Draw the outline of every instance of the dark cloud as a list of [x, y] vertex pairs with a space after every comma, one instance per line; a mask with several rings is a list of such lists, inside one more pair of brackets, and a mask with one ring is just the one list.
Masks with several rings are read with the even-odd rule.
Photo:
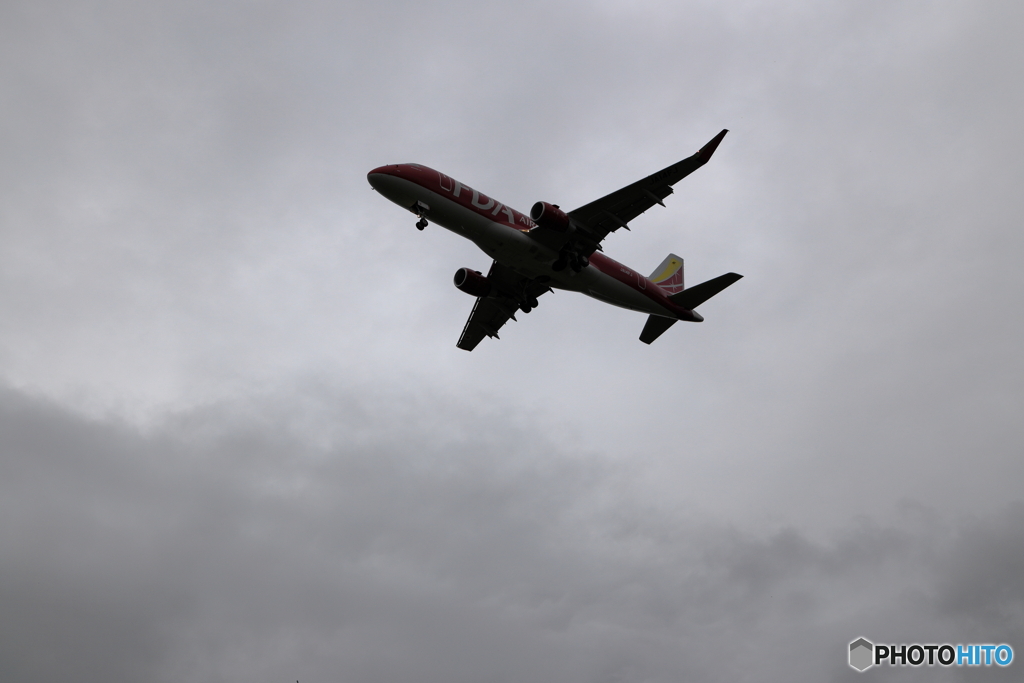
[[3, 593], [5, 668], [11, 681], [70, 676], [83, 680], [278, 679], [519, 680], [549, 678], [576, 680], [729, 680], [753, 671], [772, 681], [790, 676], [844, 679], [846, 643], [858, 636], [901, 639], [978, 637], [1010, 642], [1021, 633], [1019, 508], [949, 526], [930, 510], [909, 510], [890, 523], [862, 520], [814, 541], [794, 528], [756, 535], [636, 500], [629, 493], [629, 469], [571, 454], [508, 425], [495, 425], [474, 408], [452, 403], [431, 409], [455, 426], [456, 438], [415, 425], [426, 405], [400, 401], [390, 414], [367, 415], [363, 400], [307, 386], [279, 405], [275, 396], [243, 406], [222, 406], [180, 415], [146, 434], [123, 424], [87, 419], [7, 389], [2, 402]]

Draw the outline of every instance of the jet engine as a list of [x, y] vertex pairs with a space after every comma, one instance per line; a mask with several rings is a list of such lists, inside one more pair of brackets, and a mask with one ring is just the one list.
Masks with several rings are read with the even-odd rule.
[[557, 205], [553, 205], [546, 202], [536, 202], [532, 207], [530, 216], [533, 221], [543, 228], [545, 228], [564, 233], [570, 229], [570, 219], [568, 215], [560, 209]]
[[460, 290], [468, 294], [478, 297], [487, 297], [491, 289], [491, 284], [487, 277], [476, 271], [466, 268], [461, 268], [454, 274], [454, 284]]

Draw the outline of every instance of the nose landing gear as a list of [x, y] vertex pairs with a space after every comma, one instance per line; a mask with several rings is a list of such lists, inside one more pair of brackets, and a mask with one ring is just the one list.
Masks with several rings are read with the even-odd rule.
[[428, 225], [426, 215], [430, 208], [427, 204], [418, 200], [410, 207], [412, 212], [416, 214], [419, 218], [416, 224], [416, 228], [421, 231]]

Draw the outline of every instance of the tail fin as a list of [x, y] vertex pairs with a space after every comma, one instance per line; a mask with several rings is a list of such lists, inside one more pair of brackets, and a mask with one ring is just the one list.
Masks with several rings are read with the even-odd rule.
[[[670, 274], [669, 279], [678, 278], [680, 291], [669, 295], [669, 300], [678, 306], [688, 310], [690, 314], [684, 314], [681, 319], [700, 323], [704, 318], [693, 309], [706, 301], [740, 279], [741, 275], [734, 273], [728, 273], [687, 289], [682, 289], [682, 260], [671, 254], [654, 275], [660, 275], [663, 268], [678, 268]], [[650, 315], [640, 336], [640, 340], [649, 345], [674, 324], [677, 319], [654, 315]], [[672, 259], [677, 259], [678, 265], [669, 264]], [[661, 282], [656, 281], [659, 285], [664, 286]], [[651, 280], [655, 279], [652, 274]]]
[[669, 299], [675, 304], [685, 309], [692, 310], [743, 277], [737, 273], [727, 273], [670, 296]]
[[672, 295], [683, 291], [684, 287], [684, 266], [682, 257], [670, 253], [655, 270], [651, 275], [649, 279], [666, 291], [667, 294]]

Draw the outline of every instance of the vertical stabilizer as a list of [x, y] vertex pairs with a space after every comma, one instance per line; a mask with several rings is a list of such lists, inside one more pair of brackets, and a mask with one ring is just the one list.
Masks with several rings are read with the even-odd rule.
[[684, 266], [682, 257], [670, 253], [656, 269], [651, 275], [649, 279], [666, 291], [668, 295], [676, 294], [683, 291], [684, 287]]

